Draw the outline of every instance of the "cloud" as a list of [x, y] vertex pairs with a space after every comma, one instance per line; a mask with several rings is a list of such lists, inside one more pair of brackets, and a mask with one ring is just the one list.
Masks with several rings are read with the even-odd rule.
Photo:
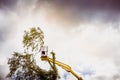
[[120, 79], [120, 75], [118, 74], [116, 74], [110, 77], [102, 76], [98, 76], [94, 79], [92, 80], [119, 80]]
[[119, 3], [120, 1], [118, 0], [116, 0], [112, 1], [114, 0], [107, 1], [109, 0], [59, 0], [61, 1], [57, 0], [53, 0], [51, 1], [47, 0], [41, 1], [43, 0], [38, 0], [39, 3], [44, 2], [45, 2], [49, 3], [54, 4], [61, 7], [74, 7], [80, 9], [85, 9], [89, 10], [93, 9], [97, 10], [100, 9], [104, 10], [102, 9], [108, 9], [112, 10], [116, 9], [117, 10], [118, 9], [119, 11], [119, 6], [120, 8]]
[[5, 10], [10, 10], [14, 9], [15, 5], [17, 2], [16, 0], [0, 0], [0, 9]]
[[[115, 1], [110, 0], [109, 2], [106, 0], [90, 0], [92, 1], [86, 0], [55, 0], [50, 1], [48, 0], [29, 0], [24, 1], [22, 0], [18, 1], [14, 1], [14, 0], [10, 2], [13, 4], [14, 4], [13, 13], [15, 9], [15, 13], [16, 12], [16, 8], [18, 9], [19, 7], [19, 11], [17, 11], [17, 14], [24, 14], [24, 15], [27, 13], [23, 13], [23, 9], [25, 12], [25, 10], [30, 11], [36, 15], [40, 14], [40, 11], [44, 9], [45, 13], [45, 20], [46, 18], [49, 22], [50, 23], [59, 24], [60, 26], [64, 26], [64, 28], [71, 28], [69, 29], [79, 26], [80, 23], [85, 23], [85, 24], [92, 21], [97, 19], [99, 21], [103, 23], [113, 23], [117, 24], [118, 23], [119, 15], [119, 9], [116, 8], [120, 8], [119, 7], [118, 3], [120, 2], [117, 0], [113, 0]], [[9, 5], [5, 5], [8, 6], [9, 8]], [[8, 3], [7, 0], [6, 3]], [[117, 11], [115, 10], [116, 9], [117, 9]], [[1, 2], [2, 4], [2, 1]], [[3, 2], [4, 4], [4, 1]]]
[[97, 19], [97, 22], [101, 22], [101, 24], [108, 24], [112, 23], [113, 24], [117, 27], [119, 24], [119, 4], [118, 6], [119, 1], [117, 0], [113, 0], [115, 1], [111, 0], [110, 1], [104, 0], [105, 1], [101, 0], [55, 0], [51, 1], [47, 0], [41, 1], [43, 0], [38, 0], [38, 1], [35, 8], [36, 10], [40, 10], [41, 9], [41, 5], [42, 5], [46, 8], [43, 9], [49, 14], [46, 14], [46, 18], [48, 19], [50, 23], [58, 24], [62, 27], [63, 25], [65, 30], [65, 28], [68, 30], [72, 28], [72, 29], [79, 26], [79, 24], [86, 24], [91, 22], [95, 22]]
[[1, 65], [0, 63], [0, 80], [9, 80], [7, 79], [6, 79], [6, 75], [8, 71], [6, 68], [6, 65]]

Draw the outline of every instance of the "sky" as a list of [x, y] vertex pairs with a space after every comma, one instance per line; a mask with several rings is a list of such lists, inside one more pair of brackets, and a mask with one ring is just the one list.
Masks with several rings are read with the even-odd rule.
[[[75, 72], [81, 76], [86, 80], [119, 80], [120, 78], [120, 23], [120, 1], [118, 0], [0, 0], [0, 55], [0, 69], [1, 75], [6, 75], [8, 72], [7, 60], [11, 55], [14, 51], [22, 52], [23, 50], [22, 39], [24, 32], [24, 30], [28, 30], [32, 27], [40, 27], [43, 31], [45, 35], [45, 45], [47, 45], [49, 49], [49, 52], [53, 50], [56, 54], [56, 58], [60, 61], [65, 63], [71, 66]], [[64, 70], [58, 67], [61, 78], [60, 80], [77, 80], [76, 78], [69, 73], [68, 73]], [[37, 62], [41, 67], [46, 68], [47, 63], [41, 61], [40, 62], [39, 57], [36, 57]], [[5, 70], [2, 70], [4, 66]], [[43, 65], [40, 64], [45, 64]]]

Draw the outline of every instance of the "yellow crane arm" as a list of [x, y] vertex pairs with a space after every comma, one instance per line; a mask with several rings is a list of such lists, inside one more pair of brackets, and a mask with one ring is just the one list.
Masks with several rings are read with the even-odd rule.
[[45, 57], [41, 57], [41, 60], [49, 61], [56, 64], [61, 67], [67, 71], [72, 73], [78, 80], [84, 80], [76, 74], [72, 69], [70, 66], [56, 60], [51, 59], [53, 58]]

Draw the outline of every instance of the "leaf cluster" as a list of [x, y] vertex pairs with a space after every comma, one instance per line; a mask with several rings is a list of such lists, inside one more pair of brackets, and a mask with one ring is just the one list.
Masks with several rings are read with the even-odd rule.
[[29, 54], [25, 53], [27, 54], [23, 54], [16, 52], [14, 52], [13, 56], [8, 61], [10, 72], [7, 76], [7, 77], [12, 79], [14, 78], [16, 80], [56, 80], [57, 78], [57, 77], [56, 73], [52, 70], [47, 71], [42, 69], [38, 66], [37, 66], [32, 54]]
[[39, 27], [35, 28], [34, 27], [29, 30], [31, 31], [23, 31], [25, 32], [23, 38], [23, 43], [26, 50], [31, 49], [33, 50], [31, 51], [40, 51], [41, 48], [40, 47], [44, 45], [44, 39], [43, 41], [44, 37], [44, 33], [43, 32]]

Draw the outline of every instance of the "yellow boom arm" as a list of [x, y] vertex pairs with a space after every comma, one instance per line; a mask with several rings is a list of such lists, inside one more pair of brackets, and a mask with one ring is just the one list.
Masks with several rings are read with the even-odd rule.
[[56, 60], [51, 59], [53, 58], [45, 57], [41, 57], [41, 60], [48, 61], [49, 61], [56, 64], [61, 67], [67, 71], [72, 73], [78, 80], [84, 80], [76, 74], [72, 69], [70, 66]]

